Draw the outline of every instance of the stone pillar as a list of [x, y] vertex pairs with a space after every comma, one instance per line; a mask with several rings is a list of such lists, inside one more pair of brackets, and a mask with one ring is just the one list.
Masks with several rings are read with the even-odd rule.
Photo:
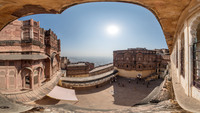
[[40, 67], [38, 74], [38, 86], [41, 86], [41, 79], [40, 79], [42, 75], [41, 74], [41, 69]]
[[178, 71], [177, 69], [178, 73], [177, 71], [178, 79], [178, 83], [181, 83], [181, 40], [179, 35], [177, 42], [178, 40]]
[[185, 76], [184, 81], [185, 79], [185, 87], [186, 85], [185, 90], [186, 95], [190, 96], [189, 95], [190, 84], [188, 83], [190, 83], [189, 80], [190, 76], [189, 78], [189, 71], [190, 73], [189, 68], [189, 64], [190, 60], [189, 62], [190, 52], [189, 54], [190, 50], [188, 49], [190, 49], [188, 33], [188, 28], [185, 24], [184, 29], [184, 39], [185, 41], [184, 46], [185, 50], [184, 61], [185, 59], [184, 66]]
[[7, 61], [5, 61], [5, 66], [6, 64], [5, 69], [6, 67], [5, 71], [6, 83], [6, 88], [8, 91], [9, 87], [9, 75], [8, 70]]
[[[22, 89], [26, 88], [25, 87], [25, 77], [26, 76], [22, 75], [23, 76], [22, 81]], [[21, 71], [21, 73], [22, 73], [22, 72]]]
[[34, 75], [33, 77], [33, 72], [31, 72], [30, 79], [30, 83], [31, 89], [34, 89], [34, 77], [33, 79]]
[[15, 80], [15, 87], [16, 91], [18, 88], [18, 83], [17, 80], [18, 82], [17, 78], [18, 80], [17, 76], [18, 78], [17, 69], [15, 72], [15, 78], [14, 76]]

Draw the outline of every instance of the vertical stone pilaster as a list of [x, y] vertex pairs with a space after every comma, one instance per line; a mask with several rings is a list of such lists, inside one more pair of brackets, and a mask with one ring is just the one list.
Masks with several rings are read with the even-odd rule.
[[178, 73], [177, 71], [178, 77], [178, 83], [181, 83], [181, 41], [179, 36], [178, 38]]
[[34, 80], [33, 76], [34, 78], [33, 73], [32, 71], [30, 77], [31, 75], [30, 80], [31, 84], [30, 82], [31, 88], [32, 89], [34, 90]]
[[42, 75], [41, 74], [41, 68], [39, 68], [39, 70], [38, 74], [39, 72], [38, 77], [38, 85], [40, 88], [41, 84], [41, 79], [40, 79]]
[[189, 53], [189, 40], [187, 31], [187, 27], [185, 25], [184, 27], [184, 36], [185, 44], [184, 42], [185, 53], [184, 57], [185, 63], [184, 64], [185, 78], [185, 82], [186, 86], [185, 91], [186, 89], [185, 93], [186, 91], [186, 95], [189, 95], [189, 80], [188, 82], [189, 78], [189, 69], [188, 71], [189, 67], [189, 56], [190, 58]]

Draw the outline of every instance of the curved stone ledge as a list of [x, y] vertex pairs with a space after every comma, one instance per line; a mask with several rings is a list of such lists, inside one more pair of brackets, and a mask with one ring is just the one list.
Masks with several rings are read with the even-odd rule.
[[199, 101], [193, 98], [186, 95], [183, 88], [180, 83], [179, 84], [176, 76], [172, 76], [173, 86], [175, 97], [178, 103], [182, 108], [191, 112], [198, 113], [200, 113], [200, 105]]
[[114, 69], [114, 67], [112, 63], [104, 65], [100, 65], [100, 66], [94, 68], [94, 69], [89, 72], [89, 76], [93, 76], [105, 73], [106, 72], [110, 71]]
[[8, 99], [18, 102], [26, 103], [28, 102], [35, 101], [42, 98], [52, 90], [57, 84], [60, 79], [61, 75], [64, 74], [63, 71], [62, 72], [61, 70], [57, 72], [51, 80], [46, 83], [42, 86], [36, 89], [27, 91], [25, 92], [21, 92], [9, 94], [3, 93], [3, 95], [5, 95]]
[[87, 77], [78, 77], [80, 78], [76, 77], [77, 78], [63, 77], [61, 78], [62, 82], [62, 86], [65, 87], [72, 87], [76, 88], [83, 87], [89, 87], [94, 86], [105, 83], [105, 82], [109, 81], [109, 80], [117, 75], [117, 71], [112, 70], [112, 71], [107, 72], [99, 75]]

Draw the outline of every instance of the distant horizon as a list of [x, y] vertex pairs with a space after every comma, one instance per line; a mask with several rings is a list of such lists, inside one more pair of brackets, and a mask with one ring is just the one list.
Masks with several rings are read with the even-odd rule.
[[33, 19], [36, 21], [40, 21], [40, 27], [46, 29], [46, 30], [51, 29], [57, 36], [61, 41], [61, 56], [100, 57], [112, 57], [113, 51], [118, 50], [125, 50], [129, 48], [135, 48], [140, 47], [152, 50], [164, 48], [168, 49], [164, 35], [161, 27], [158, 21], [154, 15], [147, 9], [143, 7], [136, 5], [127, 3], [113, 2], [96, 2], [92, 3], [85, 3], [70, 7], [61, 14], [40, 14], [23, 17], [18, 20], [24, 20]]
[[[113, 57], [113, 56], [63, 56], [62, 54], [61, 57]], [[168, 49], [168, 48], [155, 48], [155, 49], [148, 49], [148, 50], [155, 50], [155, 49]], [[145, 47], [136, 47], [136, 48], [145, 48]], [[123, 50], [132, 49], [132, 48], [123, 49]], [[113, 51], [118, 51], [118, 50], [113, 50]], [[133, 49], [134, 49], [134, 48]], [[147, 49], [147, 48], [146, 48]]]

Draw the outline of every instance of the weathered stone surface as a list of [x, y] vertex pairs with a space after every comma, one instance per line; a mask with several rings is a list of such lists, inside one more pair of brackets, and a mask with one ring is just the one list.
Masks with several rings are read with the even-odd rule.
[[17, 0], [1, 0], [0, 5], [0, 29], [1, 29], [10, 22], [14, 20], [23, 16], [34, 14], [45, 13], [51, 13], [55, 14], [57, 13], [61, 13], [66, 9], [74, 5], [89, 2], [100, 2], [107, 1], [120, 2], [124, 2], [136, 4], [140, 5], [150, 10], [156, 17], [161, 25], [162, 28], [165, 35], [168, 46], [170, 51], [172, 50], [173, 43], [173, 39], [176, 29], [179, 18], [182, 13], [186, 7], [190, 4], [191, 0], [69, 0], [41, 0], [27, 1], [21, 0], [15, 1]]
[[154, 89], [149, 95], [138, 103], [133, 106], [148, 104], [149, 103], [157, 103], [171, 99], [175, 99], [174, 98], [173, 92], [174, 93], [172, 89], [172, 83], [170, 79], [169, 81], [169, 76], [166, 76], [164, 81], [162, 82], [160, 86], [158, 86], [155, 88]]

